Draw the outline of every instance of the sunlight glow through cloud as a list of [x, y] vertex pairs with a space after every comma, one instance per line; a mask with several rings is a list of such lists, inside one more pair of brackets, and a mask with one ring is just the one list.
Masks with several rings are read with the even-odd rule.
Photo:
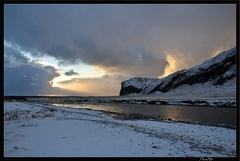
[[165, 77], [171, 74], [180, 70], [185, 69], [189, 67], [186, 63], [187, 60], [191, 60], [193, 58], [189, 55], [185, 55], [180, 53], [174, 55], [169, 53], [165, 51], [166, 55], [166, 59], [168, 63], [169, 64], [165, 67], [164, 72], [164, 74], [158, 77], [161, 78]]
[[[77, 81], [81, 80], [79, 79], [84, 79], [99, 78], [104, 74], [100, 73], [96, 75], [92, 74], [86, 75], [79, 75], [67, 76], [63, 73], [61, 73], [61, 75], [57, 77], [55, 77], [50, 81], [48, 82], [50, 83], [52, 87], [64, 88], [65, 89], [76, 91], [83, 91], [79, 89], [83, 89], [83, 86], [78, 84], [76, 84], [74, 85], [81, 86], [81, 88], [78, 88], [74, 87], [73, 83], [71, 81], [71, 85], [70, 83], [61, 84], [61, 82], [68, 81], [74, 79]], [[86, 87], [86, 84], [85, 85]]]
[[161, 78], [169, 75], [170, 74], [171, 74], [176, 71], [176, 65], [177, 61], [173, 56], [169, 55], [168, 56], [167, 54], [166, 59], [168, 62], [168, 64], [164, 70], [164, 74], [161, 76], [159, 77]]
[[[79, 91], [79, 88], [76, 88], [72, 85], [68, 84], [60, 85], [59, 82], [67, 81], [76, 78], [97, 78], [103, 76], [105, 73], [99, 68], [81, 63], [73, 65], [64, 66], [60, 66], [58, 65], [58, 61], [56, 58], [46, 55], [40, 57], [36, 57], [30, 52], [26, 51], [22, 49], [17, 45], [10, 43], [4, 40], [4, 46], [11, 48], [17, 51], [27, 58], [31, 61], [33, 61], [37, 64], [41, 65], [42, 67], [51, 66], [55, 68], [60, 75], [60, 76], [55, 77], [51, 80], [49, 80], [49, 85], [50, 83], [51, 87], [67, 89], [68, 90]], [[67, 76], [63, 73], [73, 69], [79, 73], [81, 74], [77, 76]], [[84, 86], [78, 84], [77, 86], [81, 86], [80, 90], [81, 89], [86, 89], [82, 87]], [[12, 60], [14, 59], [13, 57]]]

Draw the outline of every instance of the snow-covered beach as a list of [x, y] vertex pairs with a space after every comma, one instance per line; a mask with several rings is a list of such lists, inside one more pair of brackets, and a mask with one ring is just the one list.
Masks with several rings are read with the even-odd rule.
[[190, 124], [167, 121], [145, 120], [118, 120], [106, 115], [100, 111], [94, 111], [83, 109], [73, 109], [60, 107], [56, 107], [40, 104], [21, 102], [4, 102], [4, 157], [44, 157], [48, 156], [53, 157], [143, 157], [236, 157], [236, 130], [228, 128]]

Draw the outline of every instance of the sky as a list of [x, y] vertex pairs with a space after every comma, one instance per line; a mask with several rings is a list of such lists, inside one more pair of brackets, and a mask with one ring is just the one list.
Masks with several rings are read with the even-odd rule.
[[62, 96], [66, 95], [77, 96], [118, 96], [120, 91], [122, 81], [135, 77], [154, 78], [161, 78], [179, 70], [189, 68], [202, 63], [206, 60], [215, 56], [221, 52], [236, 46], [236, 4], [4, 4], [4, 95], [46, 95], [50, 96], [53, 95]]

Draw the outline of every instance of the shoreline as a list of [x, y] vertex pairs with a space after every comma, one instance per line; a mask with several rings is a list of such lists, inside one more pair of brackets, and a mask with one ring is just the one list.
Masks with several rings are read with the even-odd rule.
[[[29, 104], [37, 105], [42, 106], [42, 105], [45, 106], [58, 107], [72, 109], [82, 109], [90, 111], [94, 111], [101, 112], [103, 116], [109, 116], [115, 119], [120, 120], [148, 120], [165, 122], [182, 123], [197, 125], [209, 126], [218, 127], [228, 128], [236, 130], [236, 125], [227, 124], [223, 124], [219, 123], [220, 124], [207, 122], [195, 121], [188, 121], [179, 119], [169, 118], [164, 119], [160, 119], [159, 116], [149, 116], [142, 114], [138, 112], [130, 113], [119, 112], [107, 111], [99, 109], [87, 108], [73, 108], [65, 106], [59, 106], [57, 102], [56, 105], [54, 105], [50, 103], [41, 103], [29, 102]], [[222, 108], [236, 108], [234, 107], [219, 107]], [[99, 103], [101, 104], [103, 102], [94, 102], [95, 105], [95, 103]], [[177, 105], [180, 106], [187, 106], [185, 105]], [[86, 102], [84, 103], [79, 103], [84, 105]], [[70, 104], [72, 103], [68, 103], [66, 104]], [[73, 104], [75, 104], [74, 102]], [[103, 104], [105, 104], [104, 102]], [[205, 108], [207, 108], [206, 106]]]
[[68, 103], [74, 102], [77, 103], [96, 102], [101, 103], [99, 102], [106, 103], [120, 103], [143, 104], [150, 104], [171, 105], [175, 105], [194, 106], [198, 106], [221, 107], [236, 107], [236, 94], [235, 90], [230, 92], [220, 93], [170, 93], [159, 95], [152, 95], [130, 96], [23, 96], [22, 100], [25, 101], [52, 101], [59, 102], [64, 101]]
[[[82, 108], [76, 108], [76, 109], [77, 109], [82, 110], [101, 112], [103, 116], [108, 116], [118, 120], [147, 120], [164, 122], [183, 123], [197, 125], [209, 126], [216, 127], [220, 127], [232, 129], [236, 130], [236, 125], [222, 124], [218, 124], [208, 123], [196, 121], [190, 121], [176, 120], [171, 118], [163, 119], [158, 119], [157, 117], [151, 116], [143, 116], [143, 115], [136, 112], [137, 113], [130, 113], [116, 112], [100, 110], [96, 109]], [[22, 101], [4, 101], [4, 103], [7, 102], [17, 102], [35, 105], [38, 106], [49, 106], [55, 109], [55, 107], [59, 107], [57, 106], [55, 106], [48, 102], [49, 103], [45, 103]], [[100, 102], [102, 101], [97, 102], [95, 101], [87, 102], [83, 101], [85, 102], [78, 102], [82, 104], [87, 103], [120, 103], [118, 102]], [[223, 106], [218, 108], [237, 108], [234, 106], [226, 107]], [[192, 106], [194, 107], [194, 105], [178, 105], [177, 103], [177, 106]], [[69, 104], [73, 103], [74, 104], [76, 102], [63, 102], [65, 103], [69, 103]], [[65, 107], [60, 107], [62, 108], [75, 109], [73, 108]], [[217, 106], [208, 106], [211, 107], [219, 107]], [[195, 106], [199, 106], [200, 105], [195, 105]], [[128, 103], [124, 103], [124, 104], [128, 104]], [[129, 104], [133, 104], [131, 103], [129, 103]], [[167, 104], [170, 105], [172, 104]]]

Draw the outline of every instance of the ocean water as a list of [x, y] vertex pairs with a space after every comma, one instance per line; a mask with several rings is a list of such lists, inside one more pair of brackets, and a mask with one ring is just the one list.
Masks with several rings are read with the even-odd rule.
[[162, 105], [140, 104], [115, 103], [50, 103], [51, 105], [72, 108], [86, 109], [93, 110], [98, 110], [106, 112], [105, 115], [109, 115], [117, 119], [150, 119], [174, 121], [200, 124], [218, 126], [236, 128], [236, 107], [220, 107], [198, 106], [194, 106]]

